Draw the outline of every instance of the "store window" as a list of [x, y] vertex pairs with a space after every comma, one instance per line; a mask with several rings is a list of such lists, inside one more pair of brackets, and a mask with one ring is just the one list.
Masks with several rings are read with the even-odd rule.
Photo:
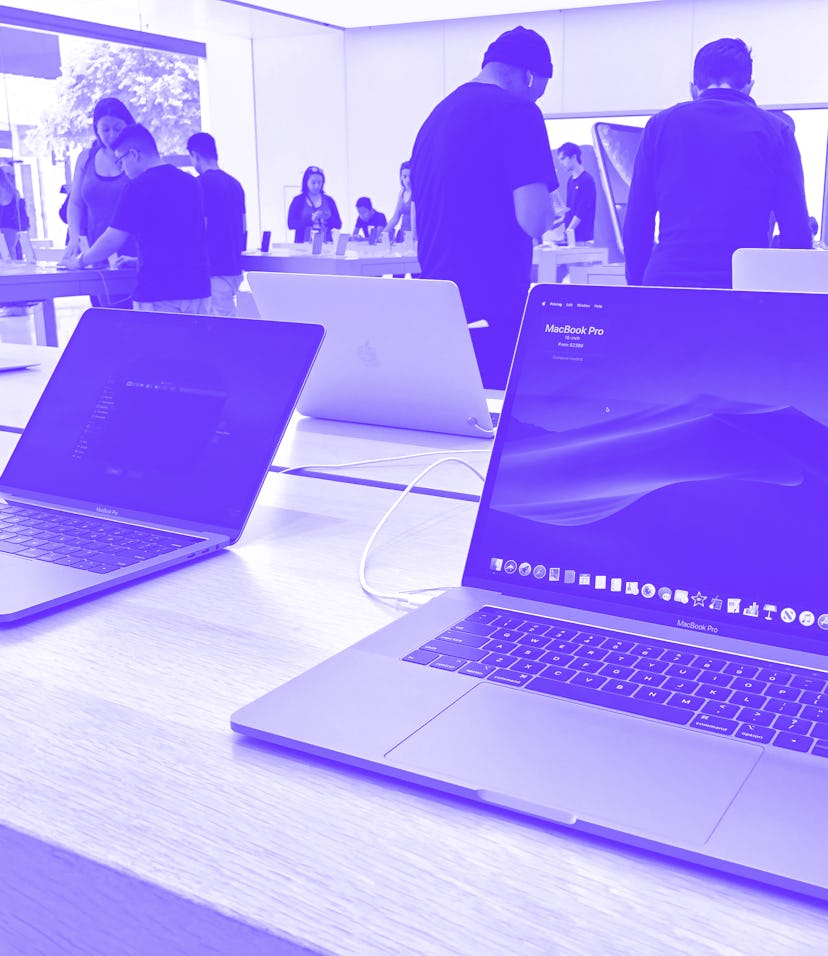
[[[828, 109], [821, 106], [785, 108], [784, 111], [794, 124], [796, 137], [802, 159], [807, 203], [810, 214], [818, 220], [828, 214], [828, 198], [825, 194], [825, 185], [828, 180], [828, 166], [826, 162], [826, 141], [828, 137]], [[650, 115], [546, 118], [546, 124], [551, 146], [554, 150], [564, 142], [570, 141], [580, 145], [593, 145], [592, 131], [595, 124], [603, 122], [623, 125], [644, 127]], [[822, 239], [828, 238], [828, 224], [819, 222]]]
[[40, 244], [63, 248], [67, 228], [58, 215], [79, 154], [93, 142], [91, 115], [97, 99], [114, 95], [126, 104], [134, 116], [154, 133], [162, 155], [174, 157], [186, 152], [186, 138], [201, 127], [201, 57], [194, 54], [56, 32], [1, 26], [0, 31], [0, 164], [12, 164], [16, 187], [26, 201], [31, 237]]

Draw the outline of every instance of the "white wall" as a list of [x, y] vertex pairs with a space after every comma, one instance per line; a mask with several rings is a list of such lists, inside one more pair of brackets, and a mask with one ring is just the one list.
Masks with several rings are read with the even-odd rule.
[[824, 39], [828, 32], [828, 2], [821, 0], [695, 0], [664, 0], [653, 4], [639, 4], [407, 26], [350, 30], [345, 33], [346, 94], [349, 203], [365, 191], [383, 211], [390, 209], [396, 193], [396, 172], [400, 161], [408, 157], [419, 125], [432, 107], [453, 88], [476, 74], [486, 47], [498, 34], [520, 23], [541, 33], [549, 42], [556, 73], [539, 105], [546, 114], [655, 111], [687, 97], [694, 53], [703, 44], [721, 36], [740, 36], [753, 47], [756, 79], [754, 94], [762, 105], [828, 103], [828, 72], [824, 64]]
[[326, 173], [326, 190], [338, 203], [345, 224], [350, 214], [342, 200], [348, 189], [348, 132], [345, 103], [345, 67], [342, 31], [291, 21], [289, 32], [283, 35], [253, 38], [253, 66], [256, 95], [255, 111], [259, 173], [259, 196], [262, 229], [272, 230], [274, 242], [288, 239], [286, 221], [288, 201], [299, 191], [303, 170], [310, 165], [319, 165]]
[[519, 23], [542, 32], [550, 44], [556, 74], [539, 105], [548, 114], [654, 111], [686, 97], [694, 51], [716, 36], [740, 35], [753, 47], [757, 82], [753, 93], [762, 105], [828, 104], [828, 71], [824, 65], [824, 39], [828, 32], [828, 0], [676, 0], [535, 14], [341, 31], [215, 0], [29, 0], [25, 8], [206, 42], [208, 53], [206, 103], [209, 130], [217, 137], [223, 166], [241, 179], [247, 192], [251, 241], [262, 227], [273, 230], [275, 240], [286, 236], [286, 201], [306, 165], [319, 164], [326, 170], [328, 191], [338, 202], [347, 229], [353, 222], [355, 197], [367, 193], [386, 214], [392, 210], [398, 188], [398, 163], [409, 157], [416, 130], [432, 107], [453, 88], [476, 74], [485, 48], [497, 35]]

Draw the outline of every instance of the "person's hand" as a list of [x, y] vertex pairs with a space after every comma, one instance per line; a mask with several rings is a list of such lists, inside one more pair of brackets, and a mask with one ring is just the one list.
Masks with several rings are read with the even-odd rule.
[[137, 268], [138, 259], [136, 256], [122, 255], [116, 255], [113, 265], [114, 269], [133, 268]]
[[66, 269], [75, 271], [83, 269], [84, 265], [81, 261], [82, 255], [78, 254], [70, 257], [65, 256], [61, 261], [61, 265]]
[[78, 240], [69, 240], [65, 249], [63, 257], [61, 261], [65, 263], [72, 258], [76, 258], [80, 253], [80, 246]]

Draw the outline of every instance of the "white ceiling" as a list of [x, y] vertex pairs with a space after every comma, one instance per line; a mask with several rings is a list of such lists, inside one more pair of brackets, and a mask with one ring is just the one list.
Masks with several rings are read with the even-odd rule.
[[533, 0], [248, 0], [250, 5], [301, 19], [342, 28], [353, 28], [443, 20], [467, 19], [488, 16], [544, 12], [576, 8], [621, 5], [628, 3], [655, 2], [659, 0], [547, 0], [540, 2]]

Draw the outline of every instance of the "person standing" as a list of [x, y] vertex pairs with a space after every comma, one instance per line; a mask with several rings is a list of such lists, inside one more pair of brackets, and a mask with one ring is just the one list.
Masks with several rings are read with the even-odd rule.
[[554, 217], [550, 194], [558, 185], [543, 117], [536, 104], [553, 73], [548, 45], [538, 33], [519, 26], [501, 35], [486, 50], [478, 77], [456, 89], [434, 108], [417, 134], [411, 161], [412, 202], [416, 208], [418, 252], [423, 278], [453, 280], [459, 287], [468, 323], [485, 321], [486, 327], [470, 330], [485, 388], [505, 387], [531, 277], [533, 239], [539, 239]]
[[[406, 235], [414, 235], [411, 202], [411, 180], [410, 171], [411, 165], [410, 161], [406, 161], [401, 164], [399, 172], [400, 189], [395, 208], [390, 221], [384, 229], [397, 241], [402, 241]], [[395, 235], [395, 229], [399, 223], [399, 228]]]
[[77, 161], [67, 203], [68, 238], [65, 257], [69, 259], [79, 255], [81, 236], [87, 237], [89, 244], [93, 244], [108, 226], [126, 183], [126, 177], [114, 159], [113, 143], [122, 130], [135, 122], [130, 110], [116, 97], [106, 97], [96, 102], [93, 111], [93, 130], [95, 139], [91, 147], [82, 151]]
[[596, 187], [595, 180], [582, 164], [582, 153], [580, 147], [572, 143], [566, 142], [557, 151], [561, 165], [568, 174], [566, 189], [566, 201], [567, 211], [564, 218], [564, 226], [566, 230], [573, 230], [575, 242], [579, 244], [594, 241], [594, 225], [596, 206]]
[[193, 166], [199, 174], [198, 182], [201, 187], [207, 230], [212, 309], [216, 315], [237, 316], [236, 298], [242, 279], [242, 254], [246, 245], [246, 216], [244, 191], [239, 181], [219, 168], [215, 137], [203, 131], [188, 138], [187, 147]]
[[195, 178], [160, 159], [154, 137], [142, 124], [135, 124], [124, 128], [113, 144], [115, 159], [129, 180], [112, 217], [112, 223], [88, 250], [66, 263], [69, 268], [82, 268], [118, 252], [132, 236], [138, 246], [138, 271], [133, 307], [139, 310], [207, 314], [211, 309], [207, 238], [201, 191]]
[[[732, 284], [731, 256], [738, 247], [769, 247], [772, 217], [778, 222], [782, 248], [811, 248], [801, 160], [792, 128], [776, 116], [758, 107], [750, 95], [753, 85], [751, 51], [741, 39], [722, 38], [703, 46], [696, 55], [690, 101], [680, 103], [653, 116], [646, 125], [635, 160], [623, 232], [628, 284], [731, 288]], [[659, 217], [658, 244], [653, 248], [656, 213]]]
[[5, 240], [8, 251], [12, 259], [21, 259], [21, 251], [19, 247], [18, 236], [21, 231], [27, 231], [30, 224], [25, 201], [16, 188], [14, 170], [9, 160], [2, 160], [0, 164], [0, 232]]
[[294, 230], [294, 242], [299, 243], [304, 242], [308, 230], [322, 232], [324, 242], [332, 242], [332, 229], [341, 229], [342, 223], [335, 201], [324, 190], [325, 178], [323, 170], [317, 166], [308, 166], [302, 176], [302, 192], [292, 199], [288, 212], [288, 228]]
[[[64, 262], [77, 257], [81, 250], [81, 239], [85, 237], [90, 245], [96, 241], [110, 224], [112, 216], [127, 182], [127, 178], [114, 159], [113, 143], [122, 130], [135, 122], [131, 112], [122, 101], [114, 97], [105, 97], [96, 102], [92, 114], [94, 142], [79, 155], [66, 204], [67, 239]], [[131, 308], [131, 299], [120, 297], [113, 300], [105, 296], [90, 296], [93, 305], [107, 305], [112, 307]], [[124, 255], [134, 257], [136, 253], [134, 242], [128, 241], [121, 251]], [[94, 263], [97, 268], [107, 268], [106, 260]]]

